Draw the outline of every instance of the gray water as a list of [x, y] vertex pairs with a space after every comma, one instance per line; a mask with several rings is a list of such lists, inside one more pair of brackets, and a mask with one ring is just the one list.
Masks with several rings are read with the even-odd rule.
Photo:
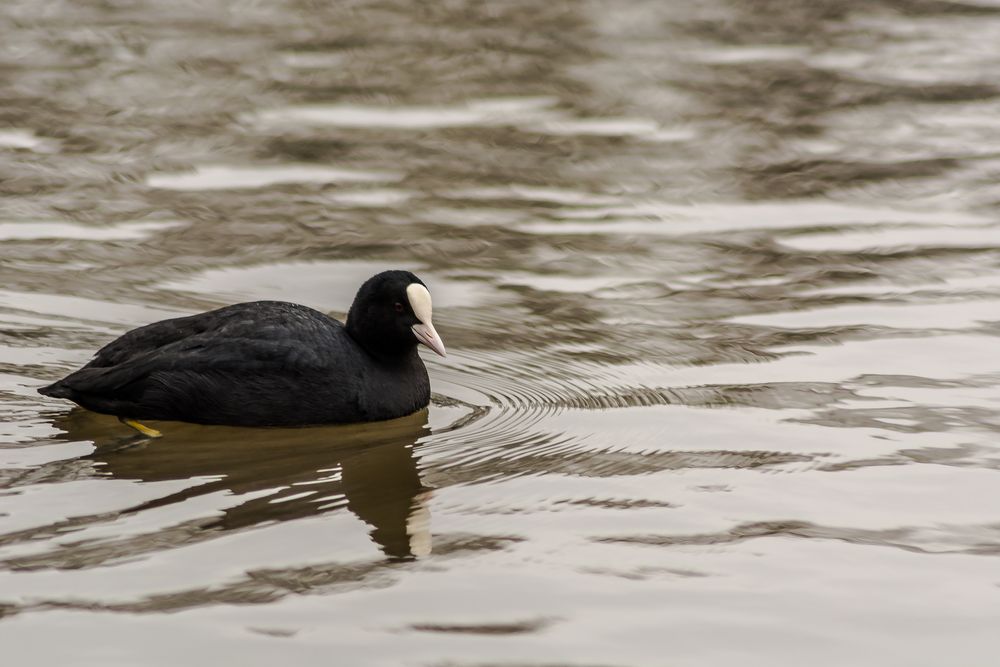
[[[373, 665], [455, 666], [993, 665], [1000, 612], [1000, 340], [1000, 3], [899, 0], [437, 2], [10, 0], [0, 5], [0, 643], [0, 662], [11, 665]], [[412, 269], [429, 285], [448, 358], [426, 357], [435, 396], [428, 411], [386, 424], [297, 430], [249, 430], [159, 423], [163, 439], [144, 441], [116, 422], [37, 395], [34, 389], [85, 362], [96, 348], [135, 325], [243, 300], [286, 298], [341, 316], [364, 278], [387, 267]]]

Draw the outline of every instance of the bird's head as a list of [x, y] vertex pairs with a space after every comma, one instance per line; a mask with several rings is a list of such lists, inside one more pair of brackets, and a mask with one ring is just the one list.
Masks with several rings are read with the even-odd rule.
[[409, 351], [420, 342], [441, 356], [446, 356], [446, 350], [432, 323], [432, 303], [430, 294], [424, 283], [410, 271], [390, 270], [375, 275], [361, 286], [350, 308], [347, 319], [347, 329], [351, 336], [365, 348], [378, 356], [399, 356]]

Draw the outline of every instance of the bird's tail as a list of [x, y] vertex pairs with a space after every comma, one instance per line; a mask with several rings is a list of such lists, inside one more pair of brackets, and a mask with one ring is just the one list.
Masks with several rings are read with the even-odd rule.
[[61, 380], [46, 386], [38, 388], [38, 392], [43, 395], [55, 398], [64, 398], [69, 399], [73, 397], [75, 392]]

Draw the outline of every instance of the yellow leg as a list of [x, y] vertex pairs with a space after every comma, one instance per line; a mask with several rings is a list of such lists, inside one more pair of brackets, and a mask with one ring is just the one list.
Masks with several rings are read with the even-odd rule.
[[146, 426], [135, 420], [122, 417], [118, 418], [122, 423], [131, 427], [147, 437], [156, 438], [163, 436], [161, 432], [155, 429]]

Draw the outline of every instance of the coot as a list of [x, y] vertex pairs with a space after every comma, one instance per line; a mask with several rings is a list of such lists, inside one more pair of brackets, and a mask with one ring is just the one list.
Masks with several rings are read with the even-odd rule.
[[296, 426], [386, 420], [413, 413], [430, 403], [429, 377], [415, 347], [421, 342], [443, 357], [446, 349], [431, 322], [431, 297], [424, 283], [411, 272], [395, 270], [379, 273], [365, 282], [357, 293], [344, 324], [316, 310], [293, 303], [264, 301], [236, 304], [200, 314], [161, 321], [128, 332], [99, 350], [92, 361], [59, 381], [38, 390], [46, 396], [69, 399], [92, 411], [113, 415], [147, 435], [160, 435], [137, 421], [145, 419], [242, 426]]

